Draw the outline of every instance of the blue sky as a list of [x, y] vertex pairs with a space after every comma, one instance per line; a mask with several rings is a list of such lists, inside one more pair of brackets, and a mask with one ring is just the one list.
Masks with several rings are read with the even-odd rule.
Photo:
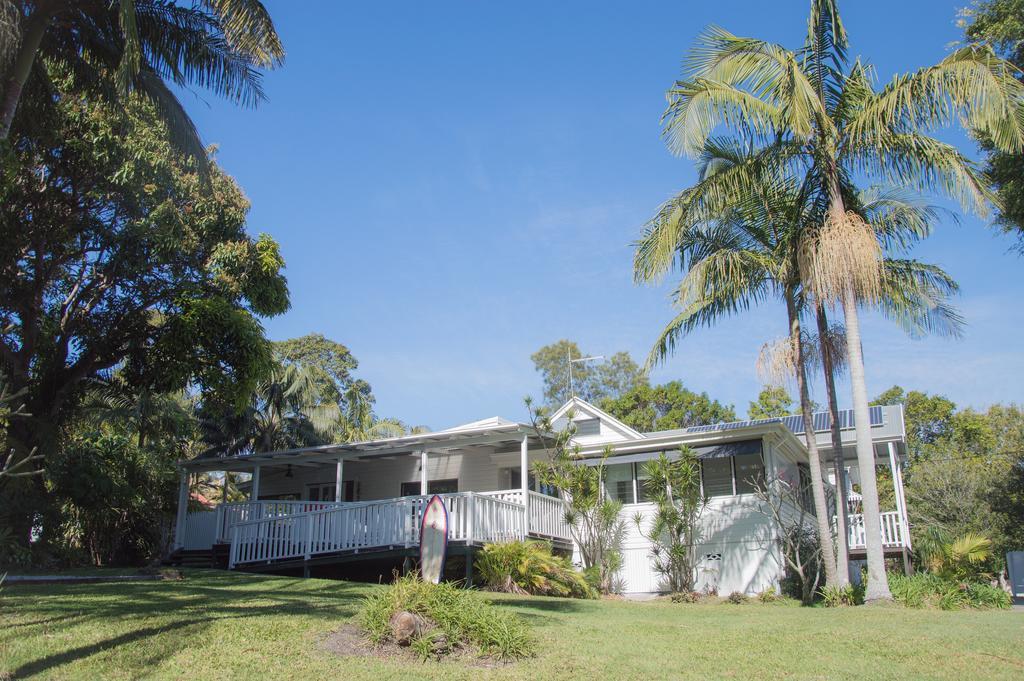
[[[346, 344], [360, 361], [359, 375], [373, 384], [379, 414], [437, 428], [497, 414], [524, 419], [523, 396], [541, 392], [529, 355], [542, 345], [568, 336], [594, 355], [627, 350], [640, 361], [671, 314], [666, 288], [640, 288], [631, 282], [631, 243], [658, 204], [694, 180], [693, 163], [670, 155], [659, 137], [664, 95], [696, 34], [708, 24], [794, 46], [802, 40], [808, 3], [804, 0], [631, 3], [565, 2], [300, 3], [268, 0], [288, 52], [286, 65], [265, 78], [269, 102], [255, 110], [241, 110], [204, 95], [184, 98], [207, 142], [220, 145], [219, 161], [251, 198], [250, 230], [269, 232], [282, 244], [293, 309], [265, 323], [273, 340], [318, 332]], [[1024, 375], [1021, 258], [1006, 252], [1011, 243], [971, 217], [947, 222], [914, 255], [945, 267], [963, 286], [958, 302], [970, 325], [963, 340], [909, 340], [894, 325], [868, 312], [864, 320], [869, 391], [874, 394], [893, 384], [944, 393], [965, 407], [1018, 400]], [[954, 18], [966, 0], [847, 0], [842, 4], [854, 54], [870, 58], [883, 82], [894, 74], [936, 62], [961, 35]], [[690, 387], [735, 405], [741, 416], [760, 386], [753, 366], [761, 344], [786, 333], [782, 305], [769, 305], [688, 338], [651, 380], [681, 379]]]

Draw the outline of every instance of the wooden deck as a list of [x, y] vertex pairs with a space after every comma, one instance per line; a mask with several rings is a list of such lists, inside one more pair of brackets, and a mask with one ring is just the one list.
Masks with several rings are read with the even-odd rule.
[[[262, 501], [223, 505], [214, 510], [188, 513], [180, 546], [186, 550], [205, 550], [217, 545], [227, 545], [229, 555], [228, 568], [249, 570], [343, 562], [386, 555], [407, 556], [418, 546], [420, 520], [429, 496], [412, 496], [361, 502], [294, 502]], [[562, 500], [531, 492], [525, 498], [519, 489], [492, 492], [466, 492], [441, 495], [449, 514], [449, 540], [452, 545], [470, 548], [490, 543], [534, 537], [549, 540], [562, 547], [572, 546]]]

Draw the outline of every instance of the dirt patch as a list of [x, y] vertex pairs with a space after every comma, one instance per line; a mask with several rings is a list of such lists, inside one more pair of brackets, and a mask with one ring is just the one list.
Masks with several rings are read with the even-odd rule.
[[[411, 648], [391, 643], [376, 645], [369, 641], [356, 624], [347, 624], [327, 635], [321, 642], [321, 648], [333, 654], [346, 657], [366, 657], [407, 662], [424, 662]], [[477, 651], [466, 648], [460, 648], [437, 660], [427, 660], [426, 663], [451, 664], [481, 668], [501, 668], [515, 664], [477, 655]]]

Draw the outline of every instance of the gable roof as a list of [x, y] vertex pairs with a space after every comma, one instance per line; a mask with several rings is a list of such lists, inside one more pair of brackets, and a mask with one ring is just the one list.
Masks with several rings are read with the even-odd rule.
[[646, 436], [628, 425], [592, 404], [574, 395], [549, 417], [552, 423], [565, 416], [571, 410], [578, 414], [583, 413], [592, 418], [597, 418], [628, 439], [642, 439]]

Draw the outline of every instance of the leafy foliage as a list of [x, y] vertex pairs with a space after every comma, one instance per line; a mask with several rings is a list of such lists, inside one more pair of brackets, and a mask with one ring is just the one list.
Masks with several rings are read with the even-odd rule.
[[756, 419], [773, 418], [786, 416], [792, 413], [793, 400], [784, 387], [767, 385], [762, 387], [756, 401], [750, 402], [748, 408], [748, 419]]
[[[639, 367], [626, 352], [618, 352], [602, 362], [576, 362], [572, 363], [573, 393], [583, 399], [593, 403], [605, 398], [614, 398], [647, 382]], [[544, 387], [543, 395], [546, 405], [556, 407], [565, 403], [570, 397], [568, 382], [569, 374], [569, 361], [586, 357], [574, 341], [563, 339], [541, 348], [530, 357], [537, 371], [541, 374]]]
[[645, 382], [616, 397], [606, 397], [599, 403], [601, 408], [633, 428], [641, 432], [682, 428], [698, 425], [704, 425], [737, 420], [732, 405], [724, 405], [712, 399], [705, 393], [696, 393], [687, 389], [681, 381], [671, 381], [663, 385], [653, 386]]
[[343, 403], [344, 395], [353, 381], [351, 372], [358, 368], [358, 362], [345, 345], [329, 339], [318, 333], [303, 336], [273, 343], [273, 350], [276, 360], [285, 365], [295, 365], [305, 370], [310, 376], [322, 400], [335, 403]]
[[968, 533], [955, 537], [951, 537], [940, 529], [933, 527], [924, 533], [916, 549], [925, 568], [930, 572], [948, 581], [979, 581], [991, 579], [991, 575], [984, 570], [992, 556], [993, 541], [987, 537], [973, 533]]
[[595, 598], [598, 594], [588, 583], [583, 574], [575, 570], [568, 557], [553, 555], [549, 543], [535, 541], [513, 541], [486, 545], [476, 560], [476, 567], [487, 587], [492, 590], [513, 593], [580, 598]]
[[783, 475], [766, 480], [755, 492], [760, 503], [760, 512], [778, 528], [777, 539], [786, 570], [786, 577], [783, 581], [784, 592], [799, 598], [804, 605], [812, 604], [821, 579], [822, 569], [822, 546], [815, 526], [812, 521], [813, 507], [808, 498], [809, 492], [799, 479], [795, 480]]
[[929, 607], [945, 610], [957, 610], [967, 608], [987, 609], [991, 608], [1004, 609], [1011, 607], [1011, 599], [1008, 593], [1002, 589], [981, 583], [967, 583], [950, 581], [932, 573], [918, 573], [910, 577], [895, 573], [889, 573], [889, 586], [895, 600], [908, 607], [915, 608]]
[[[1018, 68], [1024, 67], [1024, 0], [983, 0], [964, 10], [961, 24], [968, 40], [973, 43], [987, 43]], [[988, 136], [981, 134], [978, 139], [987, 156], [985, 171], [999, 199], [997, 223], [1005, 231], [1016, 235], [1018, 240], [1017, 249], [1024, 253], [1024, 154], [1017, 152], [1007, 152], [998, 150]], [[1023, 76], [1018, 72], [1015, 76], [1020, 80]]]
[[86, 0], [69, 5], [62, 3], [19, 3], [16, 45], [9, 60], [0, 60], [0, 83], [4, 96], [0, 114], [0, 139], [5, 139], [17, 106], [20, 121], [43, 118], [48, 111], [50, 94], [56, 83], [46, 64], [65, 63], [83, 82], [90, 98], [113, 102], [132, 92], [150, 102], [171, 132], [175, 145], [198, 161], [206, 159], [196, 129], [170, 86], [188, 90], [196, 85], [242, 105], [254, 105], [264, 100], [260, 70], [280, 65], [285, 53], [269, 15], [259, 0], [202, 0], [192, 3], [129, 0], [113, 3], [102, 0]]
[[515, 660], [533, 655], [536, 644], [528, 629], [521, 619], [488, 603], [475, 594], [448, 583], [435, 584], [422, 581], [413, 573], [397, 580], [387, 589], [373, 594], [366, 598], [358, 616], [360, 624], [372, 642], [379, 644], [389, 641], [391, 634], [390, 619], [396, 612], [407, 611], [425, 617], [444, 633], [451, 646], [474, 646], [483, 654], [503, 660]]
[[232, 179], [214, 167], [205, 181], [200, 178], [194, 163], [175, 153], [154, 107], [139, 97], [129, 97], [115, 106], [82, 98], [73, 75], [54, 69], [59, 85], [53, 117], [45, 128], [16, 127], [12, 140], [15, 152], [5, 161], [10, 180], [0, 185], [0, 348], [13, 390], [25, 389], [29, 427], [15, 434], [38, 442], [56, 434], [85, 379], [121, 364], [132, 385], [144, 385], [161, 392], [192, 385], [225, 402], [243, 403], [270, 367], [271, 353], [257, 316], [276, 315], [288, 308], [288, 292], [276, 243], [266, 234], [253, 240], [246, 231], [247, 200]]

